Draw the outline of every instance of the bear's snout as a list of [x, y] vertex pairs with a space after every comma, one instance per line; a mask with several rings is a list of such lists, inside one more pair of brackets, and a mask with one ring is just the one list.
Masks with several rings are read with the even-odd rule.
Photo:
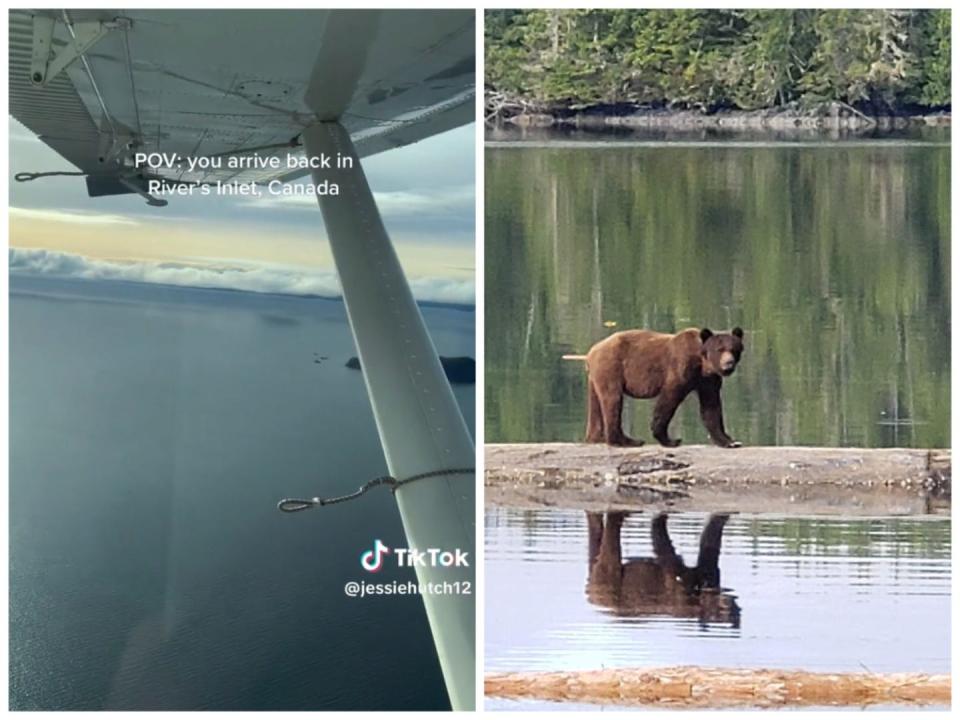
[[724, 376], [728, 376], [732, 374], [736, 368], [737, 362], [735, 357], [732, 353], [726, 352], [721, 358], [720, 368], [721, 372]]

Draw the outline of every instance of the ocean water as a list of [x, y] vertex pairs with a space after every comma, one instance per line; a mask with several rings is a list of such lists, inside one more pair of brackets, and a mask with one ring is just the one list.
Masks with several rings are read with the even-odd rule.
[[[449, 706], [421, 600], [416, 597], [345, 598], [343, 584], [360, 576], [358, 557], [378, 537], [389, 546], [406, 544], [391, 493], [376, 491], [348, 504], [288, 516], [275, 510], [280, 497], [345, 493], [386, 470], [361, 374], [343, 366], [355, 351], [341, 301], [159, 286], [142, 284], [11, 276], [10, 291], [10, 705], [12, 709], [443, 709]], [[422, 311], [440, 354], [474, 355], [473, 309], [426, 305]], [[465, 418], [473, 428], [474, 385], [454, 387]], [[380, 580], [414, 579], [412, 571], [385, 568]]]

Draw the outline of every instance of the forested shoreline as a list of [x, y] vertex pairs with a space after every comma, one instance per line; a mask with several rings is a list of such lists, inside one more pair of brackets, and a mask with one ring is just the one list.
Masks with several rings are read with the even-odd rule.
[[486, 87], [488, 119], [522, 116], [562, 118], [577, 115], [681, 114], [689, 117], [731, 114], [747, 117], [844, 116], [868, 124], [875, 118], [949, 115], [950, 105], [950, 12], [946, 10], [821, 10], [801, 9], [755, 10], [686, 9], [652, 10], [537, 10], [487, 10], [485, 20]]

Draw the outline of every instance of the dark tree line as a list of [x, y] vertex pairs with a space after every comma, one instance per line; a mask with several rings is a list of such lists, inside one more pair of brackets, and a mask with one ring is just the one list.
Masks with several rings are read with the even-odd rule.
[[622, 103], [714, 110], [722, 108], [756, 109], [788, 106], [811, 107], [837, 100], [878, 113], [913, 107], [942, 108], [950, 105], [950, 10], [811, 10], [807, 9], [751, 10], [674, 9], [664, 10], [490, 10], [486, 12], [486, 83], [498, 91], [534, 102], [571, 106]]

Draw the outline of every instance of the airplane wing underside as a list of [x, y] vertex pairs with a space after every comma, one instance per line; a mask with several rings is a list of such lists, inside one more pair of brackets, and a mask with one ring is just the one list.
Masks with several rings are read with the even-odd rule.
[[[117, 182], [120, 176], [131, 182], [133, 151], [222, 158], [191, 172], [185, 164], [149, 172], [149, 176], [188, 182], [290, 180], [307, 174], [308, 170], [288, 167], [288, 153], [302, 154], [299, 137], [304, 128], [318, 120], [338, 120], [347, 129], [359, 153], [365, 156], [408, 144], [474, 120], [474, 18], [471, 10], [376, 11], [320, 10], [47, 10], [10, 12], [10, 113], [63, 157], [87, 175], [90, 194], [130, 193]], [[281, 157], [282, 168], [231, 167], [228, 158], [254, 155]]]

